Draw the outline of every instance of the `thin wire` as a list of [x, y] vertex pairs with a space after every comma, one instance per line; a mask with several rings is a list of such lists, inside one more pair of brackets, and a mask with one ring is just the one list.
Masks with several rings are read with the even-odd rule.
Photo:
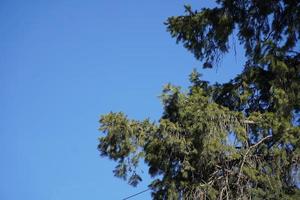
[[122, 200], [126, 200], [138, 195], [143, 193], [151, 189], [147, 189], [145, 190], [144, 190], [140, 192], [127, 197], [122, 199]]

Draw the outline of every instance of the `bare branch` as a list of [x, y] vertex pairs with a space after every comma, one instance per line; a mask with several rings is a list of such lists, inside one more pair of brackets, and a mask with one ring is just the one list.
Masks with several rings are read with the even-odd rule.
[[253, 145], [249, 147], [243, 158], [243, 160], [240, 168], [238, 177], [237, 184], [239, 184], [240, 178], [242, 174], [242, 169], [246, 160], [247, 156], [252, 149], [256, 147], [263, 142], [269, 138], [273, 136], [269, 135], [265, 137], [260, 140], [260, 141]]

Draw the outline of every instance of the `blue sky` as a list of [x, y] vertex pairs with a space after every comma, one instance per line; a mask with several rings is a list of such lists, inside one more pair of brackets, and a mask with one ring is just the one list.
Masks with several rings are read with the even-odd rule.
[[[130, 118], [141, 119], [149, 117], [153, 120], [158, 120], [162, 110], [158, 97], [164, 84], [170, 82], [184, 87], [188, 87], [188, 75], [194, 67], [204, 74], [204, 80], [223, 82], [233, 78], [235, 74], [240, 72], [244, 58], [239, 46], [237, 55], [230, 54], [223, 59], [218, 70], [201, 70], [201, 64], [166, 32], [166, 28], [163, 23], [168, 16], [183, 14], [183, 4], [191, 4], [198, 8], [204, 6], [212, 6], [212, 2], [199, 0], [189, 1], [156, 0], [148, 1], [128, 0], [68, 1], [64, 0], [50, 1], [25, 1], [3, 0], [0, 3], [0, 104], [0, 156], [1, 160], [0, 171], [0, 200], [45, 200], [120, 199], [145, 189], [149, 183], [147, 176], [142, 184], [136, 188], [129, 186], [123, 181], [113, 177], [112, 171], [115, 163], [99, 156], [97, 149], [98, 139], [102, 134], [98, 131], [100, 115], [113, 111], [124, 111]], [[149, 191], [132, 199], [150, 199]]]

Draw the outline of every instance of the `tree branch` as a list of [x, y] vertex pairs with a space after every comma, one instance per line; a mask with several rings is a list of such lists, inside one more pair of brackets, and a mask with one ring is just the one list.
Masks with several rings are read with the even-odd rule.
[[242, 169], [246, 160], [248, 153], [249, 155], [250, 150], [256, 147], [263, 142], [273, 136], [269, 135], [265, 137], [260, 140], [260, 141], [253, 145], [249, 147], [243, 158], [243, 160], [240, 168], [238, 177], [237, 184], [239, 184], [240, 178], [242, 173]]

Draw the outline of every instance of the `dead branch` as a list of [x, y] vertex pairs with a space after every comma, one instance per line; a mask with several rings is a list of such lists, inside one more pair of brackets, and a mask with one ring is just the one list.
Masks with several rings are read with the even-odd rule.
[[260, 140], [260, 141], [253, 145], [249, 147], [243, 158], [243, 159], [239, 172], [238, 177], [237, 184], [239, 184], [240, 178], [242, 174], [242, 169], [246, 160], [247, 156], [252, 149], [256, 147], [263, 142], [273, 136], [269, 135], [265, 137]]

